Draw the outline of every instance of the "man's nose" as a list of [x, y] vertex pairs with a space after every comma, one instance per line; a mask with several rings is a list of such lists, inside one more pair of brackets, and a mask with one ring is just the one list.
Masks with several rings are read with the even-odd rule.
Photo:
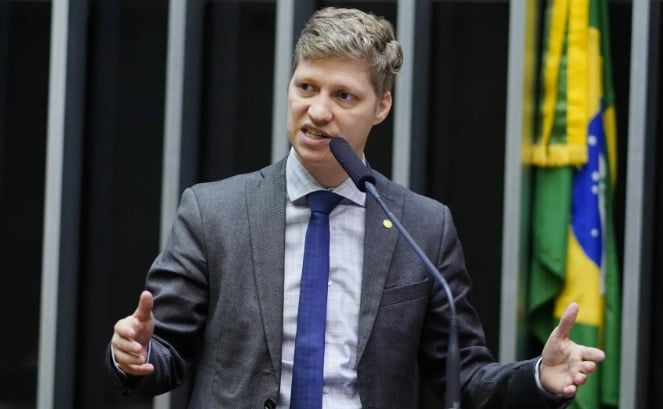
[[329, 98], [324, 95], [319, 95], [312, 100], [308, 110], [308, 115], [314, 122], [319, 123], [323, 123], [328, 122], [332, 119], [333, 115], [330, 104]]

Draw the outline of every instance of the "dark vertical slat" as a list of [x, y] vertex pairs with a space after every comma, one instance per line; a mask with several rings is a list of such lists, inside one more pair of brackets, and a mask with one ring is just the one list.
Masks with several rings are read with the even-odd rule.
[[414, 55], [409, 57], [413, 71], [411, 127], [410, 175], [409, 186], [411, 190], [424, 194], [426, 190], [427, 147], [427, 137], [429, 130], [429, 89], [431, 37], [432, 32], [431, 25], [432, 8], [430, 0], [417, 0], [415, 16], [415, 32]]

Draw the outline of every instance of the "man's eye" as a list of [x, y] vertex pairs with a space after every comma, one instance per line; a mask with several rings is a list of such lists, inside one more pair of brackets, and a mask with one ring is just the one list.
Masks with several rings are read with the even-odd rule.
[[343, 100], [344, 101], [351, 101], [355, 99], [353, 95], [347, 92], [339, 92], [338, 95], [339, 99]]
[[297, 88], [304, 92], [308, 92], [312, 91], [312, 87], [310, 84], [304, 83], [299, 83], [298, 85], [297, 83]]

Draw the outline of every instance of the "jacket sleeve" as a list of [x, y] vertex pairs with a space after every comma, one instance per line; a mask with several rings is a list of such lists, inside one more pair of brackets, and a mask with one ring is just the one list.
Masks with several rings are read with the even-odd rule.
[[[496, 362], [486, 345], [484, 333], [479, 318], [468, 299], [471, 286], [471, 280], [465, 264], [462, 248], [449, 209], [445, 206], [443, 210], [443, 225], [436, 265], [440, 272], [447, 281], [453, 294], [457, 315], [457, 322], [461, 365], [460, 376], [462, 407], [469, 409], [499, 409], [562, 408], [568, 405], [570, 399], [553, 397], [538, 388], [535, 378], [535, 359], [502, 364]], [[436, 284], [430, 302], [428, 315], [422, 338], [420, 372], [422, 376], [422, 390], [423, 407], [443, 407], [446, 387], [446, 360], [449, 319], [449, 306], [447, 298], [440, 285]]]
[[135, 394], [157, 395], [172, 390], [182, 383], [187, 373], [191, 370], [204, 326], [207, 307], [207, 278], [206, 249], [200, 209], [193, 189], [187, 189], [184, 193], [166, 245], [149, 270], [146, 281], [146, 289], [154, 295], [154, 306], [155, 330], [152, 340], [149, 362], [153, 364], [155, 369], [152, 374], [145, 376], [131, 376], [119, 373], [113, 364], [109, 346], [106, 356], [106, 365], [115, 384], [124, 395]]

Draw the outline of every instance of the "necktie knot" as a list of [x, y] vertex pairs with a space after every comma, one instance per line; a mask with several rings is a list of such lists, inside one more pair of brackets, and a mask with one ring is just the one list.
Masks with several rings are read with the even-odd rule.
[[322, 213], [328, 215], [339, 203], [342, 199], [342, 197], [330, 191], [324, 190], [320, 190], [311, 193], [307, 195], [308, 205], [312, 212], [317, 213]]

